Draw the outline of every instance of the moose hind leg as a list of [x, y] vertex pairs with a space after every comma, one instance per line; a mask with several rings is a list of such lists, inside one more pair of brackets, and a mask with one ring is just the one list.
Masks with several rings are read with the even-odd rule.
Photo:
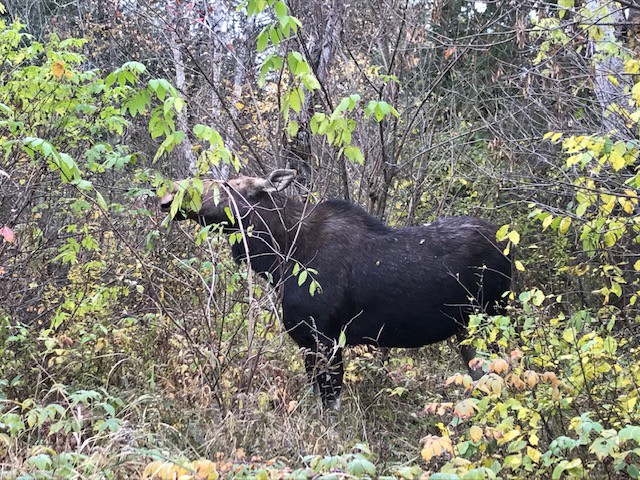
[[320, 395], [324, 406], [328, 408], [338, 409], [340, 404], [340, 395], [342, 386], [344, 367], [343, 369], [342, 349], [325, 345], [321, 345], [317, 348], [305, 351], [305, 367], [308, 375], [314, 382], [314, 389], [318, 389]]
[[318, 360], [318, 355], [316, 350], [307, 348], [304, 351], [304, 358], [305, 368], [309, 382], [311, 382], [313, 386], [314, 394], [320, 394], [319, 386], [316, 378], [320, 364]]
[[462, 359], [468, 369], [469, 374], [473, 380], [479, 380], [483, 376], [483, 372], [481, 368], [473, 369], [470, 365], [471, 360], [475, 358], [476, 354], [476, 349], [471, 345], [464, 345], [460, 343], [466, 339], [466, 333], [459, 333], [455, 335], [458, 342]]

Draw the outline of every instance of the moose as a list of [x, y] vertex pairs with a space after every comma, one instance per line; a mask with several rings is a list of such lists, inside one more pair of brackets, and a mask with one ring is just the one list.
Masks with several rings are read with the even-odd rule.
[[[227, 181], [203, 180], [200, 203], [183, 201], [173, 218], [179, 220], [192, 219], [203, 225], [222, 224], [223, 233], [242, 232], [243, 241], [232, 244], [232, 255], [237, 262], [247, 261], [253, 270], [281, 288], [284, 328], [303, 351], [306, 371], [318, 389], [325, 406], [338, 407], [343, 375], [342, 347], [365, 344], [381, 347], [418, 347], [442, 341], [453, 336], [464, 340], [469, 314], [480, 311], [493, 315], [501, 313], [501, 299], [510, 286], [511, 262], [496, 239], [496, 227], [478, 218], [467, 216], [445, 217], [421, 226], [392, 228], [348, 200], [327, 200], [314, 204], [289, 197], [282, 193], [295, 179], [296, 171], [280, 168], [265, 178], [242, 176]], [[173, 181], [173, 189], [159, 199], [160, 209], [169, 212], [175, 199], [189, 198], [187, 193], [177, 197], [178, 191], [191, 192], [193, 180]], [[467, 365], [475, 355], [474, 348], [461, 345], [461, 355]], [[469, 369], [475, 379], [482, 373]], [[310, 287], [315, 280], [317, 291]]]

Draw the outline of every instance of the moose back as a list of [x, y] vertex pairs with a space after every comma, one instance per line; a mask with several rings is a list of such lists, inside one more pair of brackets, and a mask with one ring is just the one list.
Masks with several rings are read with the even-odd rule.
[[[503, 293], [510, 288], [511, 261], [502, 254], [504, 247], [495, 241], [496, 227], [475, 217], [446, 217], [424, 226], [391, 228], [349, 201], [333, 200], [312, 204], [290, 198], [281, 193], [295, 178], [295, 170], [276, 170], [267, 178], [239, 177], [226, 182], [205, 180], [200, 208], [196, 211], [182, 206], [173, 219], [192, 219], [204, 225], [225, 223], [224, 232], [243, 232], [245, 239], [232, 245], [235, 261], [248, 261], [252, 269], [282, 287], [283, 321], [287, 332], [304, 351], [306, 371], [316, 383], [324, 404], [336, 406], [342, 385], [343, 369], [341, 345], [368, 344], [383, 347], [417, 347], [441, 341], [455, 335], [460, 339], [464, 337], [469, 314], [475, 311], [497, 314]], [[161, 209], [169, 211], [180, 190], [191, 191], [191, 180], [174, 182], [173, 191], [160, 198]], [[475, 353], [471, 347], [461, 347], [462, 357], [467, 364]], [[315, 281], [320, 285], [314, 295], [310, 295], [310, 282]], [[307, 268], [305, 284], [299, 285], [299, 274]], [[233, 212], [233, 223], [229, 218], [228, 211]]]

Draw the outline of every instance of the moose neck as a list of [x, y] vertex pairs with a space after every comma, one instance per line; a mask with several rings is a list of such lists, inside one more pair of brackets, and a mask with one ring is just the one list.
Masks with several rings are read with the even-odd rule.
[[277, 195], [273, 195], [273, 200], [270, 198], [255, 205], [248, 207], [242, 215], [240, 220], [244, 234], [244, 241], [233, 244], [233, 257], [237, 262], [248, 260], [252, 269], [260, 274], [271, 277], [274, 283], [278, 283], [286, 270], [293, 243], [303, 230], [302, 220], [304, 205], [298, 201]]

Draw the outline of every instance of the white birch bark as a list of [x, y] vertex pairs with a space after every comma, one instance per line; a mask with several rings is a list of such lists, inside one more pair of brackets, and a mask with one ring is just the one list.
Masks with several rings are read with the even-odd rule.
[[631, 80], [624, 72], [624, 64], [620, 55], [612, 54], [615, 50], [624, 48], [624, 44], [616, 35], [616, 27], [625, 21], [624, 10], [617, 8], [613, 2], [604, 0], [589, 0], [586, 7], [594, 14], [594, 18], [603, 30], [603, 38], [598, 41], [592, 41], [590, 46], [593, 54], [594, 78], [594, 92], [601, 108], [602, 114], [602, 129], [604, 134], [610, 134], [614, 139], [625, 140], [635, 139], [638, 135], [628, 125], [629, 116], [633, 111], [629, 102], [630, 98]]

